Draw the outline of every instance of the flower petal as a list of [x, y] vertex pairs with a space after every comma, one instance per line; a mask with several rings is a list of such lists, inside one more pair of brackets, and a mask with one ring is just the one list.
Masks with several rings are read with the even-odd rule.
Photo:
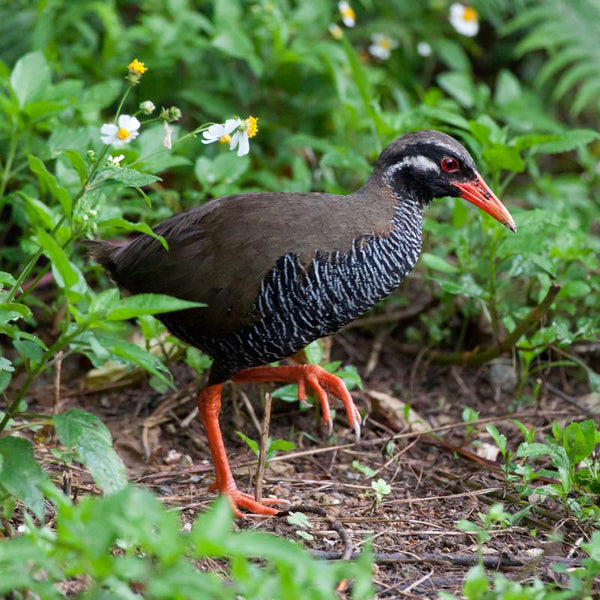
[[108, 135], [116, 135], [118, 129], [117, 125], [110, 123], [106, 123], [104, 124], [103, 124], [100, 130], [101, 134]]
[[240, 137], [237, 155], [240, 157], [245, 155], [249, 153], [249, 139], [248, 135], [246, 131], [240, 132]]

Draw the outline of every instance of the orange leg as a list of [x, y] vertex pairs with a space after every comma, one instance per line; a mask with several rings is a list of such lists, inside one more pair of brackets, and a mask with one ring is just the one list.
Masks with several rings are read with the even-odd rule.
[[[208, 386], [198, 393], [198, 404], [200, 416], [206, 432], [215, 468], [216, 481], [209, 489], [211, 491], [216, 490], [230, 498], [236, 517], [241, 517], [240, 507], [253, 513], [271, 515], [277, 514], [278, 510], [265, 506], [258, 502], [250, 495], [239, 491], [234, 481], [223, 440], [219, 423], [219, 414], [221, 406], [221, 400], [222, 384]], [[272, 499], [263, 499], [263, 503], [278, 503], [286, 501]]]
[[331, 417], [328, 392], [340, 399], [344, 405], [350, 425], [354, 430], [357, 439], [359, 439], [361, 430], [360, 424], [361, 420], [360, 414], [354, 403], [350, 394], [343, 381], [338, 377], [326, 371], [318, 365], [295, 365], [291, 366], [264, 366], [251, 368], [240, 372], [232, 380], [239, 383], [254, 382], [290, 382], [297, 383], [299, 399], [302, 403], [306, 401], [306, 386], [310, 387], [316, 394], [321, 406], [324, 424], [331, 434], [333, 424]]

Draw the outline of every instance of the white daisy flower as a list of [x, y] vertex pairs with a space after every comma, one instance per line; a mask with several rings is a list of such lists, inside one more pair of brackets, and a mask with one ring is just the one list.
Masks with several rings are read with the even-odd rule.
[[479, 17], [477, 11], [471, 7], [458, 3], [454, 3], [450, 6], [449, 17], [450, 23], [459, 34], [469, 37], [473, 37], [477, 35], [479, 31]]
[[347, 1], [339, 1], [338, 4], [338, 8], [345, 26], [351, 28], [355, 26], [356, 21], [356, 17], [355, 13], [353, 9]]
[[135, 139], [139, 134], [140, 122], [136, 117], [128, 115], [120, 115], [116, 124], [112, 123], [106, 123], [101, 126], [101, 139], [104, 144], [112, 145], [116, 147], [121, 147]]
[[109, 155], [107, 159], [108, 163], [110, 166], [119, 167], [121, 161], [126, 157], [122, 154], [115, 156]]
[[371, 36], [372, 43], [369, 47], [369, 51], [373, 56], [382, 60], [386, 60], [390, 58], [392, 50], [398, 47], [398, 45], [396, 41], [384, 34], [380, 33], [376, 33]]
[[425, 42], [426, 41], [422, 41], [418, 43], [417, 48], [417, 52], [420, 56], [425, 57], [431, 56], [432, 52], [432, 48], [429, 43]]
[[227, 119], [225, 123], [221, 124], [214, 124], [208, 127], [208, 129], [203, 132], [203, 138], [202, 143], [207, 144], [218, 142], [225, 144], [231, 142], [231, 133], [242, 124], [242, 119]]
[[258, 118], [250, 116], [246, 119], [229, 119], [223, 124], [215, 124], [210, 126], [203, 134], [204, 139], [201, 141], [205, 144], [213, 143], [217, 141], [223, 144], [229, 143], [229, 150], [238, 149], [237, 153], [239, 157], [249, 153], [249, 139], [255, 136], [258, 131], [257, 123]]

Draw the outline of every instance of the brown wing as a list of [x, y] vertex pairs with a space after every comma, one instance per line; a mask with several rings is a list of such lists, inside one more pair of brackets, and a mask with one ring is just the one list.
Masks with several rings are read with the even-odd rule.
[[385, 229], [392, 216], [392, 211], [376, 211], [363, 200], [359, 202], [354, 196], [338, 196], [314, 193], [300, 194], [268, 194], [260, 193], [232, 196], [215, 200], [202, 206], [171, 217], [154, 229], [168, 241], [169, 251], [165, 250], [159, 242], [149, 236], [142, 236], [111, 254], [109, 267], [118, 284], [134, 293], [147, 292], [164, 293], [188, 300], [207, 303], [208, 307], [177, 313], [178, 324], [192, 335], [226, 335], [253, 321], [256, 317], [253, 310], [261, 283], [281, 256], [293, 252], [303, 260], [309, 261], [315, 252], [348, 251], [354, 239], [367, 233]]

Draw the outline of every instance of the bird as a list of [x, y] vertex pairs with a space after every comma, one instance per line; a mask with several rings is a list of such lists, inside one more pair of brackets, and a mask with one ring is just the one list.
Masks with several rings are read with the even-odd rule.
[[316, 364], [270, 365], [296, 354], [315, 340], [332, 334], [364, 313], [397, 288], [415, 266], [422, 248], [423, 209], [438, 197], [460, 197], [482, 209], [510, 230], [516, 233], [515, 220], [481, 177], [469, 152], [455, 138], [436, 130], [420, 130], [398, 137], [381, 152], [366, 183], [352, 194], [254, 192], [221, 197], [169, 217], [153, 229], [168, 242], [168, 250], [151, 235], [143, 234], [125, 245], [102, 240], [89, 240], [88, 255], [105, 268], [116, 283], [129, 293], [163, 293], [206, 306], [157, 315], [171, 333], [213, 358], [206, 385], [197, 394], [199, 414], [207, 436], [215, 471], [215, 482], [208, 488], [228, 497], [237, 517], [242, 510], [258, 514], [276, 515], [279, 498], [265, 498], [260, 502], [237, 487], [227, 456], [219, 421], [222, 389], [225, 383], [278, 382], [297, 383], [299, 401], [305, 401], [308, 388], [314, 393], [320, 405], [325, 426], [332, 431], [329, 394], [342, 402], [350, 425], [359, 439], [362, 417], [343, 381]]

